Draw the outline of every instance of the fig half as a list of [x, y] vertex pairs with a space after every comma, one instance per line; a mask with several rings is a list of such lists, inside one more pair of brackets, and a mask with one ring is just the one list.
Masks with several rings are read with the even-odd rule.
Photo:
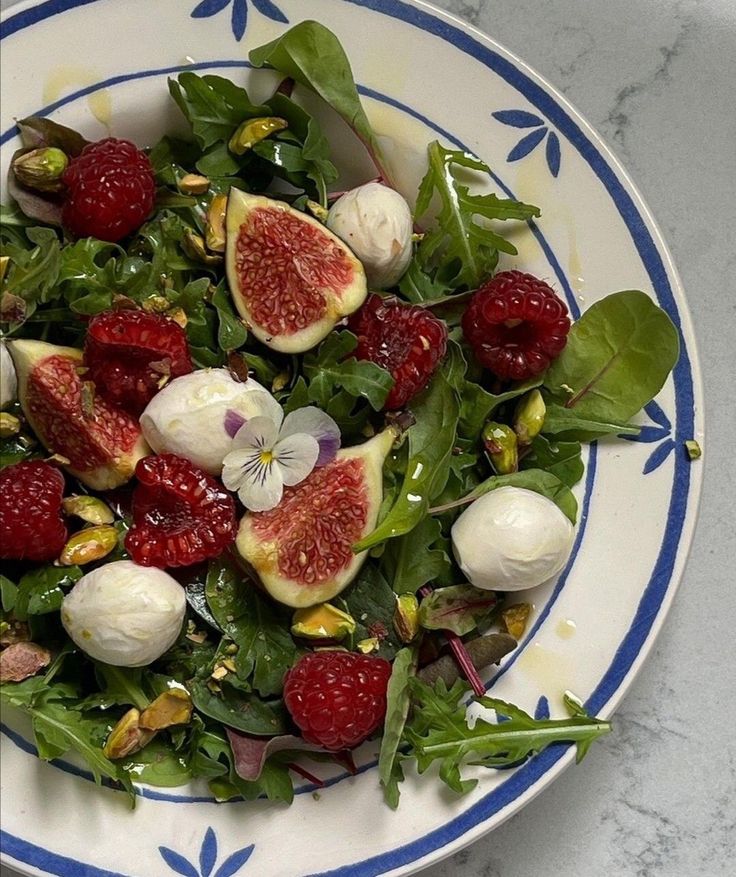
[[315, 468], [307, 478], [296, 486], [285, 488], [283, 498], [277, 507], [269, 511], [256, 513], [248, 512], [241, 521], [236, 542], [238, 551], [256, 573], [267, 592], [277, 601], [295, 608], [309, 607], [329, 600], [341, 592], [355, 577], [366, 558], [367, 552], [355, 554], [351, 547], [375, 528], [383, 494], [383, 464], [394, 443], [397, 434], [390, 428], [361, 445], [340, 450], [333, 461], [322, 467]]
[[40, 341], [23, 339], [7, 342], [18, 378], [18, 393], [25, 417], [41, 442], [49, 451], [67, 459], [66, 469], [90, 488], [98, 490], [112, 489], [126, 483], [133, 475], [137, 461], [150, 453], [137, 420], [107, 402], [95, 393], [92, 382], [84, 380], [81, 350], [53, 345]]
[[228, 281], [234, 302], [240, 314], [256, 338], [274, 350], [286, 353], [299, 353], [311, 349], [331, 331], [339, 320], [357, 310], [367, 297], [366, 277], [362, 264], [340, 239], [314, 218], [294, 209], [284, 202], [249, 194], [233, 187], [229, 196], [226, 224], [226, 264]]

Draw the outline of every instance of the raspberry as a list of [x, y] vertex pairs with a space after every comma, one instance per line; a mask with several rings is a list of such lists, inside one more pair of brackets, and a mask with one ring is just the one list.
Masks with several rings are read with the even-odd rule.
[[501, 379], [524, 380], [544, 371], [561, 352], [565, 346], [571, 322], [565, 304], [548, 284], [534, 276], [517, 271], [506, 271], [498, 274], [483, 285], [473, 296], [463, 316], [462, 329], [480, 363]]
[[90, 370], [89, 377], [95, 384], [99, 394], [137, 418], [166, 380], [190, 373], [193, 368], [185, 332], [178, 324], [165, 316], [138, 310], [105, 311], [89, 321], [85, 347], [85, 361]]
[[301, 730], [304, 739], [332, 751], [353, 748], [370, 736], [382, 723], [386, 710], [386, 692], [392, 666], [385, 659], [338, 651], [305, 654], [286, 674], [284, 689], [284, 702], [294, 721]]
[[190, 565], [218, 555], [234, 540], [236, 528], [235, 505], [232, 496], [213, 478], [187, 460], [172, 454], [145, 457], [137, 463], [135, 474], [139, 482], [133, 493], [132, 513], [133, 524], [125, 539], [125, 546], [132, 559], [140, 565], [164, 568]]
[[91, 236], [114, 243], [137, 229], [147, 218], [153, 209], [155, 200], [155, 181], [152, 166], [147, 156], [129, 141], [109, 138], [86, 146], [79, 155], [71, 161], [61, 179], [68, 189], [62, 211], [62, 222], [65, 229], [75, 237]]
[[22, 559], [40, 562], [52, 560], [58, 557], [68, 537], [67, 527], [62, 516], [61, 509], [64, 487], [64, 477], [58, 469], [42, 461], [25, 461], [8, 466], [0, 472], [0, 557], [10, 559]]
[[376, 294], [369, 296], [362, 308], [350, 318], [348, 326], [358, 337], [358, 344], [354, 354], [358, 360], [369, 360], [388, 370], [394, 379], [394, 384], [388, 396], [384, 408], [391, 410], [401, 408], [426, 386], [446, 352], [447, 340], [447, 330], [444, 323], [420, 307], [403, 304], [394, 298], [383, 298]]

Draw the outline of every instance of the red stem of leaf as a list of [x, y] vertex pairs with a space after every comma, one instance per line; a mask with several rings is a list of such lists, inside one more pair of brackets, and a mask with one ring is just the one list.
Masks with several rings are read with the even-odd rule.
[[[470, 684], [476, 696], [481, 697], [485, 695], [486, 691], [485, 686], [461, 638], [450, 630], [442, 630], [445, 636], [456, 661], [466, 679]], [[419, 592], [422, 597], [426, 597], [433, 592], [430, 585], [426, 585], [421, 588]]]
[[324, 787], [324, 781], [315, 776], [299, 765], [292, 762], [285, 765], [291, 770], [315, 785], [320, 788]]

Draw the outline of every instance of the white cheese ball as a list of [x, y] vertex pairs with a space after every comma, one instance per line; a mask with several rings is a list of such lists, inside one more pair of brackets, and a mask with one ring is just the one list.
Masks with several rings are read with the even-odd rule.
[[4, 408], [17, 399], [17, 378], [13, 362], [9, 352], [3, 342], [0, 342], [0, 408]]
[[363, 265], [370, 286], [377, 289], [384, 289], [395, 285], [405, 272], [412, 258], [412, 244], [413, 222], [410, 208], [403, 196], [391, 188], [375, 182], [363, 185], [344, 194], [331, 206], [326, 225], [347, 244]]
[[502, 591], [517, 591], [535, 587], [555, 576], [562, 570], [570, 555], [574, 539], [573, 524], [551, 500], [530, 490], [508, 486], [494, 490], [475, 501], [460, 516], [452, 527], [451, 536], [454, 554], [459, 565], [471, 584], [479, 588]]
[[210, 474], [221, 475], [224, 457], [230, 452], [234, 433], [239, 424], [252, 417], [265, 414], [280, 422], [283, 417], [281, 406], [265, 388], [252, 378], [242, 382], [235, 380], [227, 369], [201, 369], [175, 379], [154, 396], [140, 417], [140, 423], [145, 439], [156, 453], [172, 453], [187, 459]]
[[173, 578], [161, 569], [139, 566], [131, 561], [123, 560], [107, 564], [83, 576], [64, 599], [61, 610], [62, 623], [76, 645], [94, 659], [114, 666], [139, 667], [152, 663], [173, 645], [180, 633], [185, 616], [186, 602], [184, 588]]

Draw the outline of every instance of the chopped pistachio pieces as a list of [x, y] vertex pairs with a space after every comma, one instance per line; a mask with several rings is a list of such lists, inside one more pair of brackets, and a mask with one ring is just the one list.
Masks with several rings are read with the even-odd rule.
[[356, 645], [357, 649], [364, 654], [370, 654], [378, 650], [380, 646], [380, 641], [376, 636], [359, 641]]
[[482, 439], [495, 471], [500, 475], [512, 474], [518, 470], [518, 437], [512, 428], [504, 424], [489, 421], [484, 427], [482, 433]]
[[155, 731], [165, 729], [174, 725], [186, 724], [190, 721], [193, 707], [191, 698], [188, 692], [179, 688], [172, 688], [158, 696], [143, 712], [140, 716], [139, 724], [142, 729]]
[[21, 423], [19, 418], [7, 412], [0, 412], [0, 438], [9, 438], [18, 434], [21, 428]]
[[309, 639], [331, 639], [340, 640], [355, 631], [356, 627], [355, 620], [348, 614], [329, 603], [323, 603], [315, 606], [297, 610], [293, 615], [291, 629], [293, 635]]
[[527, 603], [518, 603], [504, 609], [501, 613], [507, 632], [517, 640], [523, 636], [532, 608], [531, 604]]
[[687, 440], [685, 443], [686, 452], [690, 460], [694, 460], [699, 459], [702, 455], [702, 450], [700, 445], [697, 440]]
[[64, 566], [84, 565], [99, 560], [107, 555], [118, 545], [118, 531], [114, 526], [103, 525], [83, 529], [76, 533], [68, 540], [61, 553], [59, 561]]
[[542, 430], [546, 415], [546, 405], [539, 389], [534, 389], [522, 396], [516, 407], [513, 420], [513, 427], [520, 445], [528, 445]]
[[122, 758], [139, 751], [155, 736], [155, 731], [142, 729], [139, 724], [141, 715], [138, 709], [132, 707], [120, 720], [111, 731], [103, 748], [103, 752], [106, 757], [113, 760]]
[[411, 642], [417, 635], [420, 627], [419, 620], [419, 604], [415, 595], [407, 593], [401, 595], [396, 598], [396, 606], [393, 618], [393, 624], [402, 642], [407, 643]]
[[112, 524], [114, 520], [114, 514], [107, 504], [97, 497], [82, 495], [73, 495], [63, 500], [62, 506], [65, 513], [79, 518], [87, 523], [99, 525]]
[[257, 143], [265, 139], [271, 135], [288, 127], [287, 121], [278, 117], [259, 117], [242, 122], [228, 143], [229, 150], [237, 155], [242, 155]]
[[197, 195], [206, 193], [210, 186], [210, 181], [206, 176], [190, 173], [184, 175], [178, 182], [178, 189], [182, 194], [193, 195]]

